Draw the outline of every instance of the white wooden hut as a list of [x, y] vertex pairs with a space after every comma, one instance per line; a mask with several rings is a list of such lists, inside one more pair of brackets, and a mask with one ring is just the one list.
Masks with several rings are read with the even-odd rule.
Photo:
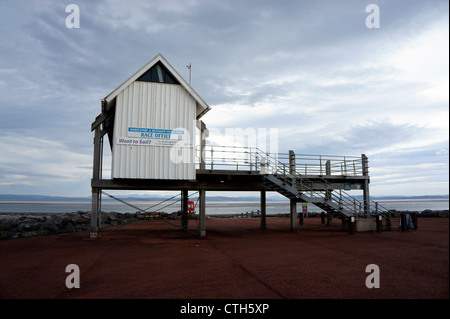
[[195, 135], [196, 123], [210, 108], [207, 104], [178, 73], [160, 53], [103, 99], [103, 106], [105, 113], [114, 113], [113, 122], [109, 126], [109, 136], [112, 152], [112, 168], [111, 177], [125, 179], [164, 179], [187, 180], [195, 179], [195, 150], [196, 146]]

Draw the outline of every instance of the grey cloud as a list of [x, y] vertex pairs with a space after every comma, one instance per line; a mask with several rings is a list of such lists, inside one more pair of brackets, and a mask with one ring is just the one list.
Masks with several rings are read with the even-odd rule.
[[[48, 140], [57, 139], [76, 153], [91, 155], [92, 137], [89, 125], [100, 111], [100, 100], [160, 51], [183, 77], [188, 78], [186, 64], [192, 62], [192, 86], [214, 109], [204, 118], [213, 117], [215, 110], [225, 105], [250, 106], [252, 110], [245, 117], [238, 113], [232, 123], [222, 123], [223, 127], [278, 127], [280, 131], [280, 150], [285, 151], [292, 148], [301, 153], [357, 154], [368, 151], [377, 151], [388, 145], [401, 146], [402, 142], [433, 133], [430, 129], [413, 124], [396, 125], [390, 120], [390, 110], [402, 111], [406, 104], [410, 110], [443, 110], [443, 105], [425, 105], [415, 100], [414, 93], [425, 86], [419, 78], [415, 83], [391, 82], [390, 78], [397, 76], [395, 69], [387, 70], [379, 64], [385, 51], [394, 44], [400, 45], [437, 19], [448, 19], [448, 1], [372, 1], [380, 6], [382, 27], [378, 30], [369, 30], [364, 26], [366, 4], [359, 1], [156, 1], [77, 1], [81, 11], [81, 29], [65, 28], [65, 2], [44, 0], [39, 2], [0, 2], [0, 29], [2, 35], [0, 69], [0, 132], [4, 136], [13, 132]], [[86, 185], [79, 183], [64, 187], [87, 190]], [[273, 112], [261, 113], [261, 105], [273, 107]], [[426, 156], [418, 151], [417, 157]]]

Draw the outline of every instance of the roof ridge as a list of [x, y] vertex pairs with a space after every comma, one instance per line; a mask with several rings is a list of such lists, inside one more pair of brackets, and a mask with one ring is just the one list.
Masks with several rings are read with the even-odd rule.
[[107, 104], [110, 102], [122, 91], [146, 72], [157, 63], [160, 62], [167, 68], [180, 83], [196, 101], [203, 109], [197, 117], [197, 119], [204, 115], [208, 111], [212, 108], [196, 93], [196, 92], [167, 60], [161, 53], [159, 53], [148, 62], [110, 93], [103, 99]]

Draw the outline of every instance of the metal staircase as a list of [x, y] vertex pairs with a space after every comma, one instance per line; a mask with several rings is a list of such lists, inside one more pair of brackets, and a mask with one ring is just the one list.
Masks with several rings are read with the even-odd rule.
[[[310, 203], [339, 218], [348, 218], [352, 217], [359, 218], [371, 218], [377, 215], [381, 215], [385, 217], [389, 228], [390, 222], [390, 214], [389, 210], [370, 200], [368, 207], [364, 207], [364, 203], [341, 189], [333, 189], [330, 182], [324, 178], [319, 176], [315, 176], [314, 181], [305, 177], [303, 174], [298, 173], [297, 164], [294, 169], [288, 169], [290, 163], [285, 163], [281, 162], [276, 158], [266, 155], [266, 163], [262, 162], [267, 166], [272, 167], [272, 171], [268, 170], [269, 174], [265, 175], [265, 185], [269, 188], [281, 194], [290, 199], [294, 199], [300, 202], [305, 202]], [[322, 168], [318, 166], [316, 171], [322, 171]], [[347, 166], [344, 160], [344, 166]], [[302, 171], [306, 169], [302, 167]], [[264, 157], [264, 154], [259, 155]]]
[[285, 175], [270, 174], [265, 176], [265, 183], [268, 188], [281, 194], [290, 199], [294, 199], [300, 202], [305, 202], [313, 204], [330, 214], [336, 217], [343, 218], [348, 218], [352, 217], [359, 218], [371, 218], [380, 215], [386, 218], [386, 223], [390, 229], [391, 219], [389, 210], [376, 203], [371, 200], [367, 212], [364, 208], [363, 202], [353, 197], [343, 190], [335, 190], [331, 189], [330, 183], [321, 177], [320, 182], [308, 180], [301, 175], [293, 176], [289, 174]]
[[297, 201], [310, 203], [339, 218], [372, 218], [376, 215], [383, 215], [389, 228], [390, 222], [390, 211], [371, 200], [365, 208], [363, 202], [357, 199], [341, 189], [333, 189], [331, 183], [324, 176], [330, 175], [347, 176], [362, 176], [364, 172], [361, 158], [345, 156], [299, 155], [300, 163], [292, 163], [287, 154], [273, 154], [264, 152], [257, 148], [215, 146], [207, 145], [205, 151], [205, 167], [209, 170], [230, 170], [237, 171], [242, 170], [259, 173], [264, 176], [264, 185], [271, 190], [276, 191], [286, 197]]
[[[265, 176], [265, 183], [267, 187], [283, 195], [288, 198], [296, 200], [300, 202], [305, 202], [313, 204], [331, 214], [335, 216], [356, 217], [361, 215], [361, 211], [362, 203], [356, 199], [337, 190], [332, 190], [327, 188], [327, 183], [325, 180], [323, 184], [323, 189], [315, 189], [307, 186], [308, 180], [298, 176], [294, 178], [290, 176], [286, 178], [271, 174]], [[317, 181], [315, 184], [317, 188]]]

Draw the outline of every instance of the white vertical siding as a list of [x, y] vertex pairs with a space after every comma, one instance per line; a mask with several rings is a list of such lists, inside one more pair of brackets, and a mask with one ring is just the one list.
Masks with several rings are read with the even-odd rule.
[[172, 148], [168, 146], [128, 145], [117, 144], [117, 137], [128, 137], [128, 127], [133, 127], [157, 129], [185, 129], [185, 134], [190, 133], [192, 143], [195, 150], [195, 133], [196, 103], [192, 96], [180, 85], [135, 81], [117, 95], [112, 156], [112, 178], [160, 179], [195, 179], [194, 149], [182, 149], [190, 153], [188, 163], [182, 162], [178, 163], [172, 162], [170, 154]]

